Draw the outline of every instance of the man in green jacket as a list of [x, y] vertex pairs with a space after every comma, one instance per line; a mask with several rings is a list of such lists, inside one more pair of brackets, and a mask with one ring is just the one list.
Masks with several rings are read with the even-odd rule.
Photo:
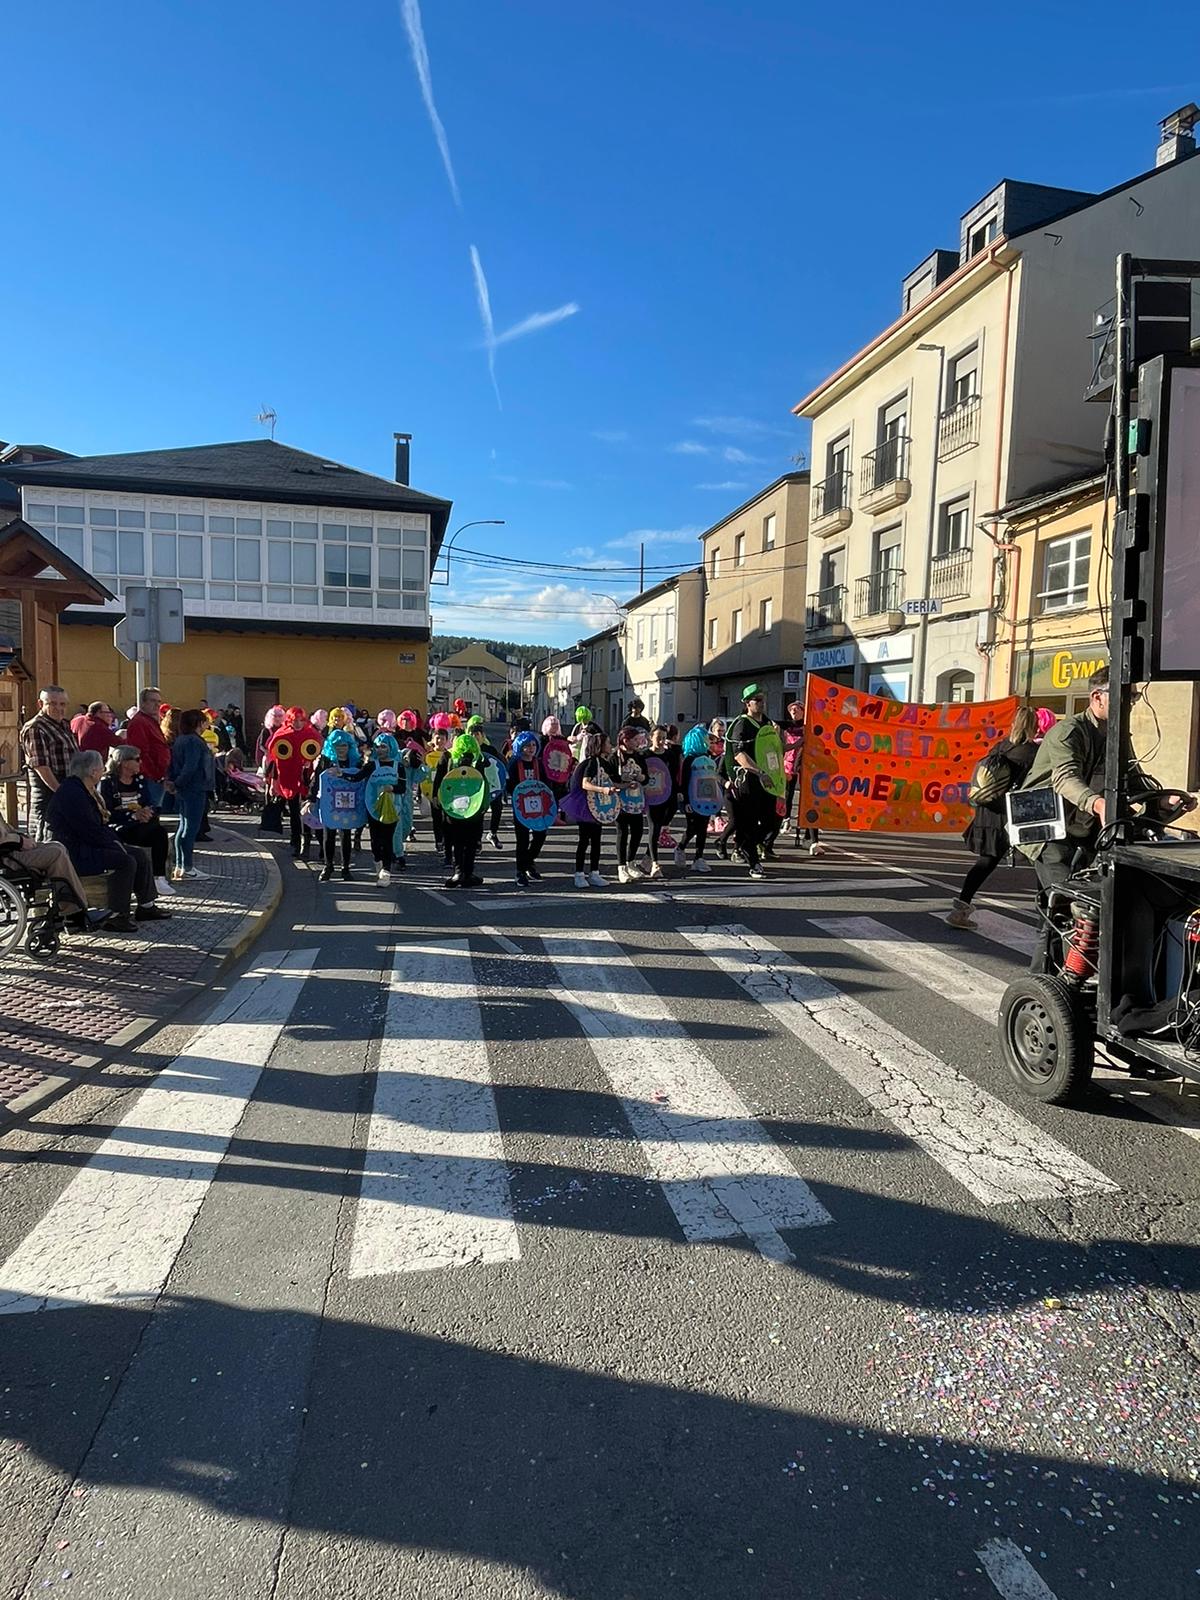
[[[1066, 881], [1080, 852], [1086, 858], [1093, 854], [1095, 838], [1107, 821], [1104, 788], [1109, 702], [1109, 668], [1103, 667], [1089, 678], [1089, 704], [1083, 712], [1057, 723], [1044, 738], [1022, 789], [1052, 788], [1063, 798], [1067, 833], [1066, 840], [1021, 846], [1022, 853], [1033, 862], [1041, 887], [1047, 888]], [[1176, 792], [1163, 793], [1160, 801], [1169, 808], [1195, 809], [1196, 800]], [[1156, 785], [1131, 762], [1130, 773], [1133, 787], [1151, 789]]]

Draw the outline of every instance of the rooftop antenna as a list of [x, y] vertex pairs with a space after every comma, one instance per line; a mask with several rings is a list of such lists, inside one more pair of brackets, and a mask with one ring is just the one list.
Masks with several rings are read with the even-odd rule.
[[269, 425], [270, 431], [270, 438], [274, 440], [277, 421], [277, 414], [274, 409], [264, 404], [255, 420], [261, 425]]

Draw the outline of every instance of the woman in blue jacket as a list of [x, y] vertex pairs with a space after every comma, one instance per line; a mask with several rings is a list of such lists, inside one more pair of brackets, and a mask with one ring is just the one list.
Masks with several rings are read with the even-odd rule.
[[176, 795], [179, 817], [174, 844], [177, 881], [202, 879], [210, 876], [193, 867], [193, 854], [196, 838], [201, 829], [207, 797], [215, 788], [215, 769], [210, 747], [199, 734], [205, 718], [200, 710], [190, 709], [181, 713], [179, 733], [171, 747], [171, 758], [167, 778], [167, 789]]

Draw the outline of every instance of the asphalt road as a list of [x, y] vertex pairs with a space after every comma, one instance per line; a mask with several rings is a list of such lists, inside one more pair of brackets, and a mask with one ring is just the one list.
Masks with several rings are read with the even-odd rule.
[[537, 894], [514, 891], [509, 852], [485, 857], [486, 890], [445, 895], [425, 838], [411, 872], [382, 890], [361, 858], [352, 885], [285, 862], [287, 897], [261, 948], [214, 994], [120, 1065], [0, 1141], [0, 1570], [6, 1595], [265, 1600], [357, 1596], [604, 1600], [1074, 1600], [1109, 1594], [1165, 1600], [1200, 1595], [1200, 1245], [1200, 1102], [1102, 1075], [1087, 1107], [1071, 1112], [1025, 1102], [999, 1070], [991, 1015], [1033, 929], [1023, 875], [998, 878], [981, 934], [954, 933], [938, 919], [965, 862], [956, 843], [850, 841], [815, 862], [790, 851], [761, 886], [733, 867], [650, 887], [574, 892], [560, 838], [545, 851]]

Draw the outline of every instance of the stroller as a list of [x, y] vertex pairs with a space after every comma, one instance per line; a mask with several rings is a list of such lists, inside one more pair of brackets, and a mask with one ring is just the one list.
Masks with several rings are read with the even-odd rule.
[[261, 811], [265, 793], [264, 781], [260, 774], [244, 766], [244, 757], [239, 751], [231, 751], [216, 757], [218, 801], [225, 809], [256, 815]]

